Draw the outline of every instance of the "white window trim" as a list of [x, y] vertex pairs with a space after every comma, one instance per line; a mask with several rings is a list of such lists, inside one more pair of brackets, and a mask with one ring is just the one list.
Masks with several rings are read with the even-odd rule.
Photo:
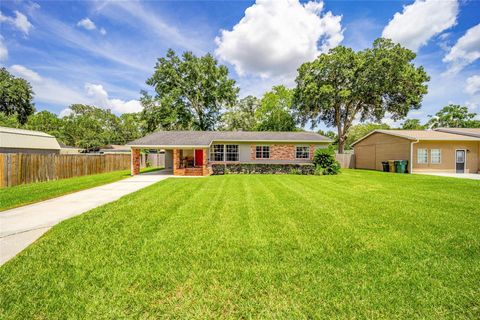
[[[227, 160], [227, 144], [217, 144], [213, 144], [210, 148], [210, 152], [209, 152], [211, 160], [210, 158], [209, 161], [214, 162], [231, 162], [229, 163], [239, 162], [240, 160], [240, 145], [236, 144], [228, 144], [229, 145], [235, 145], [237, 146], [237, 150], [238, 160]], [[214, 156], [212, 159], [212, 155], [213, 155], [217, 154], [212, 150], [214, 150], [214, 146], [218, 146], [217, 145], [223, 145], [222, 160], [215, 160]], [[221, 153], [216, 153], [219, 154]]]
[[[210, 147], [210, 153], [209, 151], [210, 157], [209, 161], [216, 162], [224, 162], [225, 160], [225, 145], [221, 144], [215, 144]], [[215, 146], [217, 146], [218, 145], [222, 145], [223, 147], [223, 152], [221, 153], [219, 152], [217, 153], [213, 150], [215, 150]], [[216, 160], [215, 157], [216, 154], [222, 154], [222, 160]]]
[[[224, 147], [224, 161], [227, 162], [239, 162], [240, 160], [240, 146], [237, 144], [225, 144]], [[239, 160], [227, 160], [227, 146], [234, 146], [238, 147], [236, 149], [237, 159]]]
[[[430, 149], [430, 164], [434, 165], [438, 165], [442, 164], [442, 150], [438, 148], [433, 148], [435, 149]], [[435, 162], [431, 161], [435, 158], [432, 155], [432, 151], [434, 150], [438, 150], [439, 152], [439, 162]]]
[[[270, 159], [271, 149], [270, 145], [255, 145], [255, 159]], [[268, 147], [268, 153], [269, 157], [267, 158], [263, 157], [263, 147]], [[262, 156], [261, 158], [257, 157], [257, 147], [262, 147], [262, 151], [261, 152]]]
[[[429, 154], [428, 149], [424, 148], [418, 148], [417, 151], [417, 164], [428, 164], [429, 156]], [[419, 152], [422, 150], [424, 150], [426, 155], [426, 159], [425, 162], [420, 162]], [[423, 157], [422, 158], [423, 160]]]
[[[295, 159], [302, 160], [306, 160], [310, 159], [310, 146], [305, 146], [299, 145], [301, 146], [295, 146]], [[298, 150], [297, 149], [299, 148], [307, 148], [307, 150], [308, 154], [306, 158], [300, 157], [302, 158], [297, 157]]]

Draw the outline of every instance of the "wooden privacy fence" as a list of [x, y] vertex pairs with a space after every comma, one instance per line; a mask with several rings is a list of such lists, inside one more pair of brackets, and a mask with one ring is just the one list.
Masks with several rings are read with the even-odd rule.
[[343, 168], [349, 168], [354, 169], [355, 167], [355, 155], [353, 154], [336, 154], [336, 159], [340, 164], [342, 169]]
[[130, 154], [86, 155], [30, 154], [0, 154], [0, 188], [13, 186], [22, 184], [67, 178], [86, 175], [109, 172], [119, 170], [126, 170], [130, 169]]

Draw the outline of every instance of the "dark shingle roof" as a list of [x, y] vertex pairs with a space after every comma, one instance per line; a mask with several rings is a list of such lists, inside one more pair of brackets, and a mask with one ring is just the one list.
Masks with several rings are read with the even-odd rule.
[[314, 132], [267, 132], [233, 131], [158, 131], [141, 138], [133, 141], [127, 144], [133, 146], [208, 146], [213, 142], [233, 141], [240, 142], [281, 142], [320, 143], [331, 142], [330, 139]]

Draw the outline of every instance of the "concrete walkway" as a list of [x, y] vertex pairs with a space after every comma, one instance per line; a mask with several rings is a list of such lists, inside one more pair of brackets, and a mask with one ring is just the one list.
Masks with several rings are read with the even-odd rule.
[[116, 200], [123, 196], [144, 188], [172, 176], [165, 172], [158, 171], [153, 173], [139, 175], [112, 183], [55, 198], [37, 203], [0, 212], [0, 265], [5, 263], [32, 243], [53, 226], [61, 221], [80, 214], [102, 205]]
[[436, 176], [449, 177], [467, 179], [480, 180], [480, 174], [470, 173], [464, 173], [462, 174], [458, 173], [438, 172], [414, 172], [414, 174], [432, 175]]

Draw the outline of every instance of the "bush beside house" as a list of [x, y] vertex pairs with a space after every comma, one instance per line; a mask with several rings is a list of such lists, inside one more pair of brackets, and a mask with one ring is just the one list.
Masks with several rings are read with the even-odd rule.
[[335, 175], [339, 173], [341, 168], [340, 163], [336, 160], [334, 151], [332, 147], [325, 149], [318, 149], [316, 150], [313, 158], [313, 162], [315, 166], [315, 175]]
[[315, 165], [310, 163], [300, 164], [268, 164], [246, 163], [240, 163], [236, 164], [212, 164], [212, 170], [214, 175], [233, 174], [292, 174], [309, 175], [313, 175], [315, 171]]

